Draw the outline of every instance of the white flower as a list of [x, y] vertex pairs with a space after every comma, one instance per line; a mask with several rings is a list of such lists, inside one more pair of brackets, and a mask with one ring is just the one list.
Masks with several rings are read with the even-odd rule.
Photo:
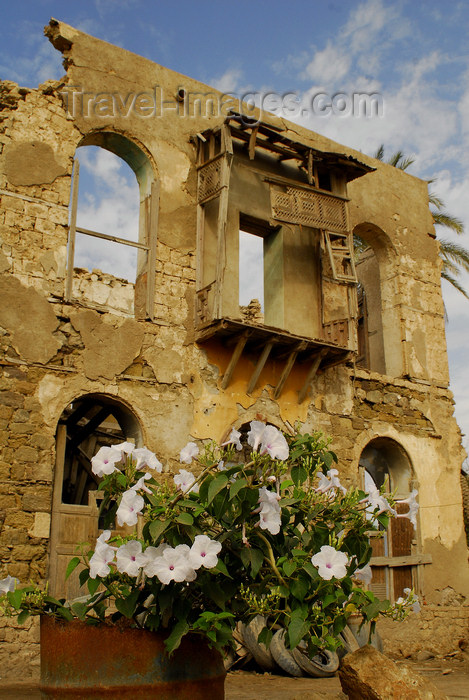
[[135, 577], [138, 575], [140, 568], [144, 567], [147, 562], [147, 559], [144, 553], [142, 553], [142, 543], [136, 540], [131, 540], [126, 543], [117, 549], [116, 558], [117, 568], [119, 572], [128, 574], [130, 576]]
[[270, 491], [265, 487], [259, 487], [259, 495], [258, 502], [262, 504], [268, 504], [275, 508], [280, 512], [280, 507], [278, 503], [280, 496], [275, 492]]
[[161, 583], [168, 584], [172, 581], [178, 582], [191, 581], [196, 578], [196, 574], [193, 568], [188, 561], [188, 555], [191, 549], [186, 545], [179, 545], [175, 548], [169, 547], [165, 548], [161, 555], [154, 558], [152, 569]]
[[353, 575], [357, 579], [362, 581], [368, 586], [372, 579], [372, 571], [371, 566], [368, 564], [360, 569], [356, 569]]
[[381, 495], [377, 488], [370, 487], [368, 495], [364, 500], [369, 503], [369, 510], [373, 512], [373, 514], [377, 510], [376, 516], [384, 512], [388, 512], [396, 516], [396, 511], [391, 507], [385, 497]]
[[136, 492], [133, 488], [123, 493], [121, 501], [116, 513], [117, 519], [119, 526], [126, 525], [132, 526], [136, 524], [138, 519], [138, 516], [144, 508], [145, 503], [143, 497], [136, 493]]
[[16, 585], [20, 583], [18, 579], [8, 575], [7, 577], [0, 581], [0, 595], [6, 594], [7, 592], [11, 592], [15, 590]]
[[407, 499], [400, 500], [395, 503], [410, 505], [409, 506], [409, 511], [406, 513], [398, 513], [396, 517], [404, 517], [409, 519], [415, 530], [417, 527], [417, 515], [419, 508], [416, 498], [418, 494], [418, 492], [415, 488], [411, 493]]
[[212, 568], [216, 566], [218, 561], [217, 555], [221, 550], [222, 546], [220, 542], [211, 539], [205, 535], [197, 535], [191, 548], [190, 547], [189, 562], [194, 570], [196, 570], [203, 566], [207, 568]]
[[267, 529], [271, 534], [275, 535], [280, 532], [281, 524], [280, 510], [267, 503], [263, 503], [259, 516], [260, 520], [259, 524], [261, 529]]
[[411, 602], [411, 608], [413, 612], [417, 613], [421, 611], [421, 608], [418, 597], [412, 590], [408, 588], [404, 588], [403, 591], [404, 593], [407, 597], [405, 602]]
[[250, 424], [250, 431], [248, 432], [247, 441], [254, 451], [256, 450], [259, 445], [264, 431], [266, 427], [266, 423], [259, 421], [252, 421]]
[[198, 493], [199, 489], [199, 484], [194, 485], [196, 478], [193, 474], [188, 471], [182, 468], [177, 475], [174, 475], [173, 479], [178, 489], [179, 489], [184, 493], [189, 493], [191, 492]]
[[120, 451], [114, 447], [103, 446], [99, 450], [96, 455], [92, 457], [91, 461], [92, 467], [92, 472], [101, 478], [106, 475], [112, 474], [114, 471], [118, 471], [115, 464], [121, 462], [122, 455]]
[[133, 459], [136, 459], [136, 466], [137, 470], [141, 470], [145, 466], [149, 468], [149, 469], [153, 469], [160, 473], [162, 472], [162, 465], [157, 458], [155, 454], [143, 446], [142, 448], [137, 448], [133, 450], [132, 455]]
[[111, 530], [105, 530], [98, 538], [96, 544], [95, 551], [90, 560], [90, 578], [94, 579], [98, 576], [103, 577], [107, 576], [110, 572], [110, 568], [109, 564], [114, 561], [115, 549], [106, 543], [111, 534]]
[[242, 450], [242, 445], [240, 440], [241, 436], [241, 432], [236, 430], [237, 429], [233, 428], [232, 429], [229, 436], [227, 441], [221, 444], [221, 448], [229, 444], [234, 444], [234, 445], [238, 451]]
[[312, 564], [318, 568], [318, 572], [321, 577], [326, 580], [330, 580], [334, 577], [338, 579], [343, 579], [346, 575], [346, 567], [348, 563], [348, 556], [343, 552], [338, 551], [334, 548], [328, 545], [324, 545], [317, 554], [313, 555], [311, 559]]
[[157, 547], [149, 546], [146, 548], [144, 553], [146, 558], [146, 562], [143, 568], [144, 573], [149, 577], [152, 577], [156, 575], [156, 571], [154, 567], [155, 561], [160, 558], [163, 552], [171, 546], [166, 543], [162, 543]]
[[267, 425], [264, 430], [261, 436], [261, 445], [260, 450], [261, 454], [268, 453], [272, 459], [286, 460], [289, 455], [289, 449], [288, 444], [284, 436], [277, 428], [272, 425]]
[[132, 486], [130, 490], [136, 491], [141, 489], [147, 493], [152, 493], [152, 490], [146, 486], [145, 487], [144, 481], [152, 478], [151, 474], [147, 472]]
[[334, 495], [337, 488], [341, 490], [345, 495], [346, 490], [340, 482], [338, 476], [339, 472], [336, 468], [327, 471], [327, 476], [322, 472], [318, 472], [319, 484], [315, 491], [319, 493], [326, 493], [330, 490]]
[[122, 452], [123, 452], [128, 455], [133, 453], [135, 449], [135, 445], [133, 443], [129, 442], [124, 442], [113, 446], [113, 448]]
[[193, 458], [197, 457], [199, 453], [199, 449], [195, 442], [188, 442], [186, 446], [181, 450], [180, 455], [180, 462], [184, 463], [189, 464], [191, 463]]

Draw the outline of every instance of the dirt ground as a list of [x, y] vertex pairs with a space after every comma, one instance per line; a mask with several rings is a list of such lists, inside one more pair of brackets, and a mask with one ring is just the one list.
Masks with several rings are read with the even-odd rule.
[[[332, 700], [347, 699], [342, 693], [338, 676], [326, 679], [306, 678], [299, 678], [243, 671], [233, 671], [228, 674], [225, 687], [225, 700]], [[429, 678], [450, 700], [469, 700], [469, 653], [463, 653], [458, 657], [434, 658], [419, 662], [407, 661], [413, 668]], [[0, 700], [36, 700], [41, 697], [37, 684], [19, 683], [6, 685], [0, 683]]]
[[[235, 671], [227, 674], [225, 700], [336, 700], [347, 697], [341, 693], [340, 681], [337, 675], [332, 678], [325, 679], [313, 678], [293, 678], [268, 674], [259, 674], [251, 672]], [[419, 662], [408, 660], [404, 661], [415, 670], [428, 677], [450, 700], [457, 699], [469, 700], [469, 653], [461, 653], [456, 657], [434, 658]], [[397, 660], [397, 664], [405, 662]]]

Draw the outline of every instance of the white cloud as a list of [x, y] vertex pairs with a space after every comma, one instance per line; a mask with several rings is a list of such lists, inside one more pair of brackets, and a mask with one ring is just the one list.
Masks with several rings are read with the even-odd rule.
[[223, 93], [232, 93], [238, 91], [240, 93], [239, 82], [242, 76], [242, 71], [238, 69], [232, 68], [226, 71], [220, 77], [211, 79], [209, 83], [211, 86]]
[[351, 65], [351, 57], [342, 49], [334, 46], [329, 42], [325, 48], [321, 51], [316, 52], [311, 62], [306, 66], [305, 73], [309, 78], [322, 84], [336, 83], [343, 79], [349, 72]]

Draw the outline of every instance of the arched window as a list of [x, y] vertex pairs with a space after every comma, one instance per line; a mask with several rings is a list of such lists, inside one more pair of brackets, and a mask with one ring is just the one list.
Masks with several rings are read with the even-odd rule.
[[[79, 145], [74, 163], [67, 262], [66, 301], [77, 300], [87, 305], [116, 308], [132, 313], [139, 318], [153, 318], [159, 189], [150, 160], [141, 147], [120, 134], [109, 132], [98, 132], [87, 135]], [[81, 267], [99, 270], [112, 276], [97, 280], [77, 269]]]
[[138, 420], [129, 408], [114, 398], [102, 395], [88, 395], [75, 400], [64, 410], [57, 426], [56, 443], [56, 464], [54, 482], [51, 535], [50, 566], [49, 576], [51, 593], [57, 597], [65, 596], [71, 598], [81, 595], [77, 571], [65, 583], [65, 573], [68, 562], [76, 553], [76, 546], [81, 543], [94, 544], [100, 527], [98, 511], [100, 494], [97, 489], [99, 480], [91, 471], [91, 459], [101, 446], [131, 441], [138, 445], [142, 443], [141, 430]]
[[[423, 558], [419, 555], [417, 534], [408, 518], [392, 518], [387, 531], [378, 536], [371, 536], [373, 555], [371, 562], [374, 577], [369, 587], [378, 597], [394, 600], [403, 595], [404, 588], [419, 588], [418, 571], [418, 564], [424, 563]], [[359, 467], [362, 472], [362, 481], [366, 491], [372, 486], [379, 488], [385, 484], [387, 490], [395, 492], [398, 499], [405, 499], [415, 486], [411, 462], [405, 450], [396, 441], [382, 436], [373, 440], [363, 449], [359, 462]], [[405, 513], [409, 508], [405, 505], [396, 505], [397, 513]]]

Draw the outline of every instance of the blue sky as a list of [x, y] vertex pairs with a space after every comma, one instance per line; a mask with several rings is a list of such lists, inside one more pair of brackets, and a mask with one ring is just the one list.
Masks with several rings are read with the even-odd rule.
[[[423, 3], [410, 0], [301, 0], [258, 2], [239, 0], [235, 3], [179, 0], [85, 0], [77, 4], [43, 0], [25, 1], [2, 6], [0, 54], [0, 77], [33, 87], [45, 80], [62, 76], [61, 56], [41, 34], [51, 15], [89, 33], [225, 91], [294, 92], [308, 109], [315, 94], [379, 93], [383, 100], [383, 115], [370, 118], [309, 112], [301, 121], [305, 126], [371, 155], [382, 142], [389, 153], [400, 148], [416, 159], [409, 172], [423, 178], [438, 178], [433, 188], [444, 199], [447, 209], [464, 221], [467, 234], [458, 240], [469, 247], [469, 51], [469, 1], [427, 0]], [[469, 375], [468, 368], [469, 322], [469, 301], [443, 283], [443, 291], [449, 319], [447, 331], [452, 387], [456, 398], [456, 412], [462, 431], [469, 434]], [[87, 201], [90, 218], [107, 223], [112, 209], [90, 192]], [[87, 154], [83, 168], [91, 172], [98, 165], [117, 180], [127, 177], [108, 159], [97, 164], [96, 154]], [[128, 179], [128, 201], [132, 199], [132, 183]], [[461, 279], [469, 290], [469, 275]], [[130, 217], [122, 226], [133, 225]], [[440, 237], [451, 237], [441, 230]]]

